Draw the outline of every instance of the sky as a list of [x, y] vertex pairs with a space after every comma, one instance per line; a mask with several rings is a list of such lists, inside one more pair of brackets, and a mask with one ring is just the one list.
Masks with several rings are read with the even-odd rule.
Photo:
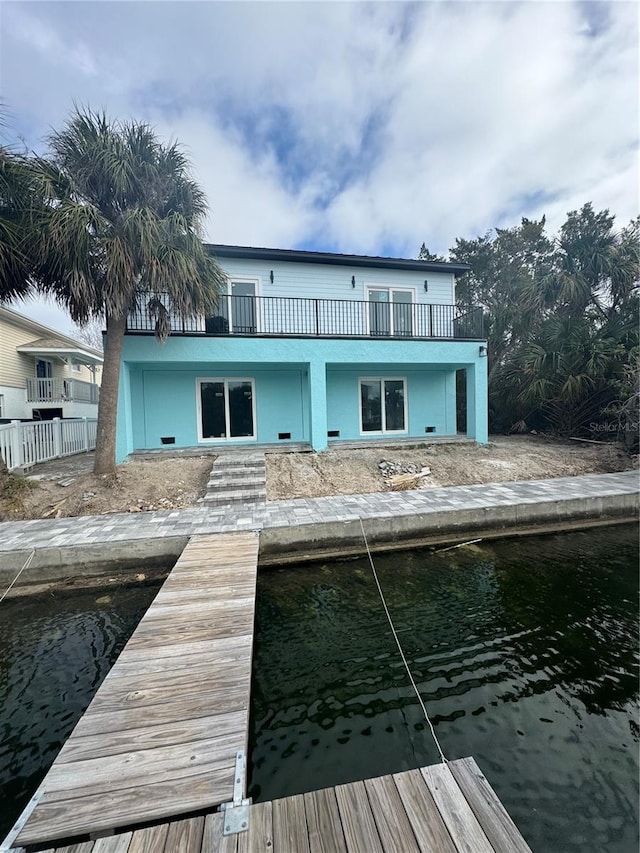
[[[46, 134], [63, 125], [74, 103], [104, 110], [114, 118], [148, 121], [164, 141], [178, 140], [191, 158], [194, 176], [206, 192], [210, 207], [205, 234], [210, 242], [416, 258], [422, 243], [444, 255], [458, 237], [470, 238], [545, 214], [551, 234], [559, 228], [568, 213], [591, 200], [597, 210], [609, 208], [621, 228], [639, 212], [639, 6], [635, 2], [583, 0], [438, 0], [434, 2], [191, 2], [187, 0], [0, 2], [0, 91], [5, 111], [4, 144], [20, 140], [34, 151], [46, 152]], [[72, 329], [71, 321], [53, 304], [38, 300], [14, 307], [61, 332]]]

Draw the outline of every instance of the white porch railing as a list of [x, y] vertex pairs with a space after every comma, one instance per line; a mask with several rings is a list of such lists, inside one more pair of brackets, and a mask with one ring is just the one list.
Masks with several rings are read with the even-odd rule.
[[92, 403], [97, 403], [99, 398], [99, 388], [97, 384], [71, 378], [31, 378], [27, 379], [27, 402], [41, 402], [68, 401]]
[[32, 421], [28, 422], [14, 421], [8, 424], [0, 425], [0, 454], [7, 464], [9, 471], [29, 466], [52, 459], [84, 452], [95, 449], [97, 428], [97, 418], [64, 419], [55, 418], [49, 421]]

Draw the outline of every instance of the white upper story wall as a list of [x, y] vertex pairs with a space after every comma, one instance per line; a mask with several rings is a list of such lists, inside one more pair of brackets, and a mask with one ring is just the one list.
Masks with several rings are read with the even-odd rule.
[[[451, 305], [455, 303], [455, 277], [453, 272], [418, 269], [407, 270], [382, 267], [314, 262], [227, 257], [215, 252], [215, 246], [214, 251], [220, 265], [231, 280], [244, 279], [257, 281], [257, 296], [363, 301], [368, 299], [367, 286], [409, 289], [413, 294], [412, 301], [421, 304], [438, 304]], [[225, 252], [231, 252], [232, 247], [225, 247]], [[273, 270], [273, 284], [270, 278]]]

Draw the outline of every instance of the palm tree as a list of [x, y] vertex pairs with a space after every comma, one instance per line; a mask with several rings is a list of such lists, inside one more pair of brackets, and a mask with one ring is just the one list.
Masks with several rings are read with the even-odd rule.
[[113, 122], [102, 113], [76, 110], [63, 128], [50, 136], [51, 157], [48, 177], [52, 196], [42, 244], [44, 248], [39, 267], [39, 288], [52, 294], [67, 307], [74, 321], [83, 324], [96, 317], [105, 319], [105, 356], [98, 416], [95, 474], [115, 472], [116, 417], [121, 354], [128, 313], [140, 307], [142, 296], [147, 293], [147, 307], [156, 319], [156, 336], [163, 341], [170, 331], [170, 316], [186, 319], [199, 314], [211, 314], [225, 283], [224, 273], [202, 245], [201, 230], [207, 208], [204, 194], [190, 176], [188, 160], [177, 144], [163, 145], [148, 124]]
[[[5, 145], [0, 145], [0, 303], [27, 295], [33, 290], [34, 250], [37, 246], [45, 212], [44, 197], [46, 183], [35, 161]], [[7, 465], [0, 455], [0, 478], [7, 477]], [[0, 111], [0, 129], [4, 123], [3, 115]]]
[[38, 238], [38, 228], [42, 225], [41, 218], [44, 212], [43, 206], [45, 183], [36, 162], [4, 146], [0, 146], [0, 302], [27, 295], [31, 291], [34, 260], [33, 250]]

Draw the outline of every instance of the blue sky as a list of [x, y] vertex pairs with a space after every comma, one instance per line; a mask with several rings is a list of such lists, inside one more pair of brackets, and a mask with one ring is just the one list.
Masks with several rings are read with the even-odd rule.
[[[206, 236], [215, 242], [415, 257], [422, 242], [444, 254], [457, 237], [470, 237], [544, 213], [553, 232], [568, 212], [591, 200], [598, 209], [609, 207], [621, 226], [638, 213], [638, 7], [636, 3], [574, 0], [395, 2], [127, 2], [5, 2], [0, 3], [0, 81], [9, 125], [4, 141], [22, 137], [30, 147], [41, 151], [48, 130], [62, 125], [74, 101], [105, 109], [114, 117], [148, 120], [163, 138], [180, 140], [191, 156], [196, 177], [206, 191], [211, 209]], [[66, 331], [71, 323], [55, 309], [40, 302], [18, 309]]]

